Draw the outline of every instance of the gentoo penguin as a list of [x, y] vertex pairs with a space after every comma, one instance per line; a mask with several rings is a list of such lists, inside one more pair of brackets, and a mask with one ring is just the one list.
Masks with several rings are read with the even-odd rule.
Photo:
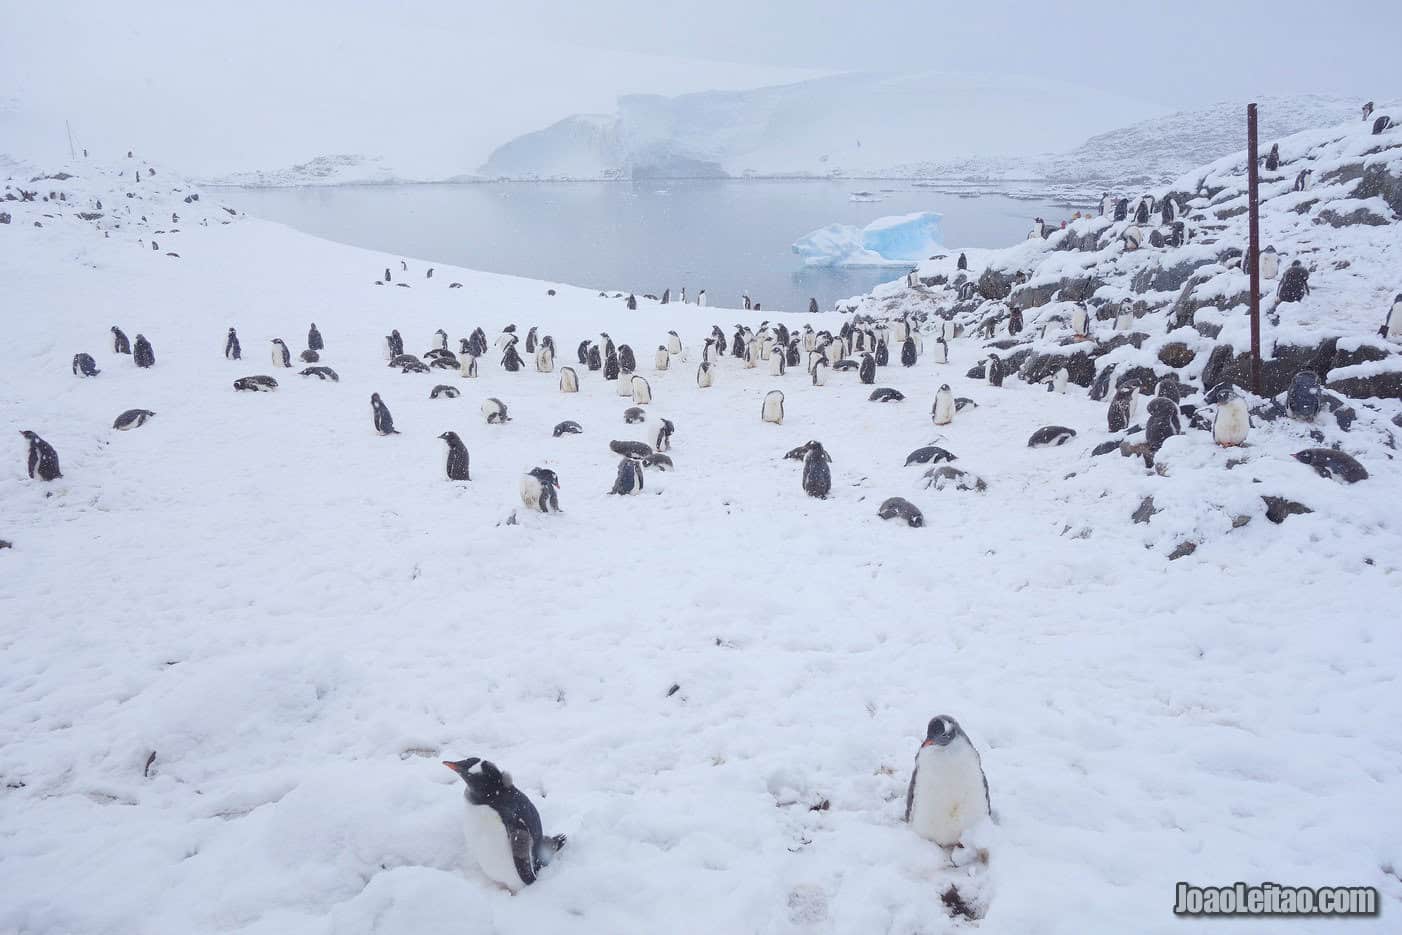
[[1161, 219], [1163, 225], [1171, 225], [1177, 219], [1179, 212], [1178, 205], [1174, 198], [1167, 196], [1162, 200], [1160, 213]]
[[626, 307], [630, 310], [637, 310], [637, 300], [634, 294], [630, 293], [626, 300]]
[[636, 458], [640, 459], [653, 454], [652, 447], [644, 442], [627, 440], [611, 440], [608, 448], [615, 453], [625, 457]]
[[1137, 386], [1131, 383], [1127, 383], [1117, 388], [1107, 410], [1107, 427], [1110, 432], [1121, 432], [1128, 428], [1134, 415], [1136, 402], [1135, 397], [1138, 391]]
[[799, 339], [795, 336], [790, 339], [784, 354], [786, 368], [799, 366], [801, 362], [801, 354], [799, 348]]
[[808, 449], [803, 459], [802, 487], [809, 496], [825, 500], [831, 490], [831, 474], [827, 465], [831, 458], [820, 443], [813, 441], [808, 443]]
[[1291, 417], [1304, 421], [1313, 421], [1321, 408], [1322, 390], [1318, 375], [1312, 371], [1306, 370], [1297, 373], [1293, 379], [1287, 395], [1286, 408]]
[[113, 336], [113, 349], [114, 353], [123, 354], [132, 354], [130, 343], [127, 337], [118, 326], [113, 325], [110, 330]]
[[378, 393], [373, 393], [371, 397], [372, 416], [374, 428], [379, 435], [384, 436], [399, 433], [394, 427], [391, 414], [381, 399]]
[[233, 382], [233, 387], [236, 391], [269, 392], [276, 390], [278, 383], [273, 377], [264, 375], [254, 375], [238, 379]]
[[566, 434], [581, 434], [583, 431], [582, 427], [578, 422], [571, 420], [566, 420], [557, 424], [553, 430], [553, 437], [560, 437]]
[[441, 397], [451, 399], [460, 397], [460, 392], [457, 388], [442, 384], [432, 387], [430, 394], [430, 399], [437, 399]]
[[591, 343], [588, 350], [587, 359], [587, 369], [592, 372], [602, 370], [602, 353], [599, 346]]
[[1372, 135], [1380, 135], [1393, 126], [1393, 122], [1390, 116], [1386, 115], [1380, 115], [1374, 121], [1372, 125]]
[[227, 332], [226, 343], [224, 350], [224, 355], [226, 359], [235, 360], [241, 360], [241, 346], [234, 327], [230, 327]]
[[1057, 447], [1065, 444], [1077, 435], [1075, 430], [1067, 427], [1055, 425], [1049, 425], [1038, 429], [1028, 438], [1027, 447], [1032, 448], [1040, 448]]
[[514, 342], [506, 346], [501, 362], [501, 367], [508, 372], [519, 372], [524, 366], [524, 362], [516, 350], [516, 345]]
[[1279, 302], [1298, 302], [1311, 292], [1308, 283], [1309, 273], [1300, 260], [1294, 260], [1281, 276], [1277, 294]]
[[537, 326], [532, 326], [528, 331], [525, 343], [525, 348], [527, 353], [535, 353], [537, 346], [537, 334], [538, 330]]
[[617, 353], [620, 371], [626, 374], [630, 374], [636, 371], [636, 359], [632, 348], [626, 344], [622, 344], [618, 346]]
[[773, 390], [765, 395], [762, 406], [762, 421], [781, 425], [784, 417], [784, 395], [781, 391]]
[[550, 346], [542, 343], [535, 352], [535, 365], [538, 373], [548, 373], [553, 371], [553, 353]]
[[696, 377], [696, 383], [699, 388], [707, 388], [713, 386], [714, 370], [715, 369], [709, 361], [704, 361], [699, 365]]
[[1048, 385], [1049, 391], [1061, 394], [1067, 393], [1067, 386], [1069, 379], [1069, 372], [1067, 368], [1063, 367], [1057, 370], [1050, 379]]
[[916, 341], [911, 337], [907, 337], [902, 344], [901, 359], [902, 366], [907, 367], [911, 367], [915, 365], [917, 361]]
[[882, 367], [889, 365], [889, 350], [886, 340], [878, 340], [875, 345], [874, 359], [877, 366]]
[[646, 422], [646, 413], [642, 408], [635, 406], [625, 410], [624, 415], [625, 424], [636, 424]]
[[1149, 221], [1149, 206], [1147, 200], [1141, 199], [1135, 212], [1135, 222], [1138, 224], [1147, 224]]
[[617, 356], [617, 351], [615, 345], [611, 337], [605, 332], [601, 332], [602, 344], [601, 342], [602, 353], [605, 358], [609, 356]]
[[478, 375], [478, 356], [474, 354], [470, 354], [463, 356], [460, 360], [460, 370], [462, 378], [476, 378]]
[[877, 387], [869, 396], [869, 401], [878, 402], [882, 402], [903, 401], [905, 397], [901, 392], [893, 388], [887, 387]]
[[469, 855], [487, 877], [514, 893], [536, 881], [538, 873], [565, 844], [565, 835], [546, 837], [543, 833], [538, 811], [525, 794], [515, 787], [510, 776], [488, 761], [472, 757], [459, 761], [442, 761], [467, 783], [464, 795], [467, 805], [465, 829]]
[[1293, 191], [1298, 192], [1304, 192], [1308, 187], [1313, 170], [1307, 168], [1300, 171], [1297, 175], [1294, 184]]
[[785, 354], [777, 350], [769, 355], [770, 376], [783, 376], [786, 371], [786, 359]]
[[631, 380], [633, 400], [638, 405], [645, 405], [650, 403], [652, 399], [649, 382], [644, 378], [635, 374]]
[[84, 353], [79, 353], [74, 355], [72, 362], [72, 371], [74, 375], [80, 375], [84, 377], [90, 377], [98, 375], [100, 372], [96, 367], [95, 360], [90, 354]]
[[300, 375], [305, 376], [314, 376], [323, 381], [329, 379], [335, 382], [339, 382], [339, 375], [332, 368], [324, 366], [311, 366], [300, 371]]
[[670, 358], [670, 354], [665, 345], [659, 345], [655, 355], [655, 370], [660, 371], [664, 371], [669, 368]]
[[1268, 171], [1274, 171], [1278, 170], [1280, 164], [1279, 145], [1277, 143], [1272, 145], [1271, 149], [1265, 158], [1264, 167]]
[[605, 381], [614, 381], [618, 380], [620, 373], [619, 357], [615, 354], [610, 354], [605, 357], [603, 372]]
[[580, 342], [577, 348], [577, 353], [578, 363], [584, 366], [588, 366], [590, 342], [587, 339]]
[[272, 363], [275, 368], [291, 368], [291, 356], [290, 351], [284, 342], [281, 338], [275, 338], [271, 340], [271, 351]]
[[957, 456], [945, 449], [936, 445], [929, 445], [917, 449], [911, 452], [907, 457], [904, 465], [932, 463], [937, 464], [943, 462], [957, 460]]
[[818, 314], [819, 309], [816, 297], [810, 297], [808, 309], [809, 314]]
[[1083, 303], [1078, 303], [1072, 308], [1071, 318], [1071, 322], [1073, 334], [1077, 336], [1084, 336], [1088, 334], [1088, 326], [1089, 318], [1088, 311]]
[[957, 270], [968, 270], [968, 261], [965, 253], [961, 252], [957, 260], [956, 265]]
[[1245, 441], [1249, 431], [1249, 412], [1245, 401], [1236, 391], [1230, 382], [1219, 384], [1208, 392], [1204, 398], [1207, 403], [1215, 403], [1217, 407], [1213, 423], [1213, 439], [1219, 446], [1230, 447], [1242, 445]]
[[560, 511], [557, 492], [561, 484], [554, 471], [537, 467], [522, 477], [520, 490], [523, 503], [529, 508], [538, 510], [543, 513]]
[[905, 820], [917, 834], [944, 847], [958, 845], [965, 832], [990, 816], [991, 806], [988, 785], [979, 754], [954, 718], [939, 715], [929, 722], [926, 738], [917, 752], [907, 795]]
[[451, 431], [446, 431], [438, 437], [447, 443], [448, 451], [446, 465], [447, 479], [452, 480], [470, 480], [469, 465], [469, 454], [464, 444], [456, 433]]
[[1125, 251], [1134, 251], [1139, 249], [1143, 242], [1143, 234], [1142, 229], [1137, 226], [1130, 226], [1124, 230], [1120, 238], [1124, 245]]
[[307, 345], [308, 349], [316, 351], [324, 350], [324, 340], [315, 323], [310, 324], [307, 341]]
[[876, 371], [876, 359], [870, 354], [863, 354], [858, 373], [860, 383], [869, 385], [874, 384], [874, 379]]
[[995, 354], [990, 354], [988, 360], [986, 367], [986, 380], [989, 386], [996, 387], [1002, 387], [1004, 378], [1004, 371], [1001, 359]]
[[1267, 245], [1259, 255], [1259, 266], [1261, 279], [1275, 279], [1278, 274], [1279, 266], [1279, 256], [1273, 246]]
[[811, 369], [811, 382], [813, 386], [824, 386], [831, 367], [826, 357], [820, 356], [815, 360]]
[[617, 396], [621, 398], [631, 398], [633, 394], [632, 375], [621, 373], [615, 383], [615, 391]]
[[1151, 450], [1157, 452], [1167, 439], [1180, 434], [1179, 411], [1172, 401], [1162, 397], [1156, 397], [1149, 402], [1147, 409], [1148, 415], [1145, 428], [1145, 440]]
[[945, 337], [942, 336], [937, 338], [932, 352], [932, 356], [935, 363], [940, 364], [946, 364], [948, 361], [948, 343]]
[[878, 510], [878, 517], [884, 520], [895, 518], [899, 518], [905, 521], [908, 526], [916, 528], [924, 527], [924, 517], [919, 508], [902, 497], [891, 497], [882, 502]]
[[1402, 293], [1398, 293], [1379, 332], [1380, 335], [1393, 342], [1402, 341]]
[[52, 481], [62, 476], [56, 450], [47, 442], [31, 430], [24, 430], [20, 433], [29, 442], [28, 459], [28, 474], [31, 479], [37, 477], [45, 481]]
[[680, 304], [687, 304], [686, 290], [685, 286], [682, 286], [680, 294]]
[[660, 300], [660, 304], [669, 304], [670, 300], [670, 288], [665, 288]]
[[671, 445], [670, 440], [675, 431], [675, 425], [671, 420], [662, 418], [656, 433], [653, 447], [657, 451], [666, 451], [671, 450]]
[[502, 424], [510, 420], [506, 405], [499, 399], [494, 397], [489, 397], [481, 404], [481, 412], [487, 424]]
[[955, 398], [949, 385], [944, 383], [937, 392], [932, 408], [932, 420], [935, 425], [943, 425], [950, 424], [954, 417], [956, 410]]
[[742, 294], [743, 309], [748, 310], [752, 310], [752, 300], [748, 294]]
[[1367, 470], [1353, 457], [1341, 451], [1327, 448], [1315, 448], [1297, 452], [1293, 456], [1296, 460], [1313, 468], [1319, 476], [1329, 479], [1337, 479], [1349, 484], [1365, 480], [1369, 477]]
[[154, 411], [143, 409], [129, 409], [120, 414], [114, 421], [113, 428], [124, 431], [144, 425], [149, 419], [155, 415]]
[[1373, 101], [1369, 101], [1362, 106], [1362, 121], [1367, 122], [1374, 110], [1375, 105]]
[[448, 345], [448, 336], [445, 330], [440, 328], [435, 331], [431, 338], [430, 349], [446, 349]]
[[153, 366], [155, 362], [153, 347], [149, 341], [141, 334], [136, 334], [134, 349], [134, 361], [139, 368], [148, 368]]
[[705, 307], [707, 304], [707, 294], [704, 288], [697, 293], [696, 304], [700, 307]]
[[1113, 221], [1125, 221], [1128, 216], [1128, 199], [1122, 198], [1115, 202], [1113, 213]]
[[560, 371], [560, 391], [564, 393], [574, 393], [578, 392], [579, 386], [576, 371], [571, 367], [562, 367]]
[[619, 461], [616, 478], [610, 493], [614, 495], [629, 495], [641, 493], [644, 487], [643, 470], [641, 462], [632, 458], [626, 457]]
[[[299, 355], [301, 361], [307, 363], [318, 363], [320, 360], [319, 352], [311, 349], [304, 349]], [[457, 368], [457, 363], [455, 356], [450, 363], [452, 367]], [[435, 366], [439, 363], [435, 361]]]
[[1009, 336], [1016, 336], [1024, 329], [1024, 320], [1022, 310], [1017, 307], [1010, 309], [1007, 328]]

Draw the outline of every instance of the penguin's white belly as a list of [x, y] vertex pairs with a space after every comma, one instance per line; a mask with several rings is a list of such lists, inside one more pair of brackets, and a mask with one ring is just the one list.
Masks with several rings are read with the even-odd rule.
[[468, 804], [466, 809], [465, 828], [466, 843], [470, 857], [475, 860], [485, 876], [515, 892], [526, 885], [517, 872], [506, 829], [498, 814], [491, 807]]
[[1244, 400], [1234, 399], [1221, 405], [1214, 421], [1213, 431], [1214, 439], [1219, 445], [1228, 446], [1238, 445], [1245, 441], [1249, 428], [1249, 415]]
[[953, 419], [955, 411], [955, 404], [952, 396], [947, 397], [938, 397], [936, 403], [934, 411], [933, 422], [939, 425], [949, 424]]
[[521, 481], [521, 496], [525, 505], [534, 509], [538, 509], [542, 490], [540, 483], [536, 478], [527, 474]]
[[988, 816], [983, 774], [975, 751], [964, 741], [962, 746], [952, 745], [948, 748], [928, 747], [922, 749], [918, 757], [915, 788], [909, 823], [918, 834], [943, 846], [952, 846], [958, 843], [964, 832]]

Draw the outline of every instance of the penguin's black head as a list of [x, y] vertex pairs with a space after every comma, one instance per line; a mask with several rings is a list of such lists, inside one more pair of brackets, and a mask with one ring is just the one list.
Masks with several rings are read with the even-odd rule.
[[372, 393], [371, 400], [372, 404], [381, 402], [381, 396], [377, 393]]
[[439, 438], [446, 441], [450, 446], [461, 442], [456, 433], [451, 431], [447, 431], [439, 435]]
[[502, 771], [491, 762], [475, 757], [470, 757], [459, 761], [442, 761], [444, 765], [458, 774], [468, 786], [468, 798], [476, 804], [490, 803], [513, 786], [510, 775]]
[[934, 718], [928, 724], [926, 737], [921, 746], [946, 746], [963, 733], [956, 719], [949, 716], [942, 715]]
[[23, 437], [30, 441], [33, 441], [37, 439], [36, 433], [31, 430], [22, 430], [20, 433]]
[[1204, 402], [1211, 404], [1224, 402], [1233, 398], [1237, 395], [1233, 384], [1229, 381], [1224, 381], [1211, 388], [1204, 396]]
[[235, 333], [235, 328], [231, 326], [228, 330], [229, 334], [231, 334], [231, 335]]
[[528, 473], [537, 479], [542, 485], [559, 487], [562, 486], [557, 475], [553, 470], [541, 468], [534, 468]]
[[1319, 385], [1319, 375], [1312, 371], [1307, 370], [1299, 372], [1294, 379], [1301, 384], [1308, 387], [1313, 387]]

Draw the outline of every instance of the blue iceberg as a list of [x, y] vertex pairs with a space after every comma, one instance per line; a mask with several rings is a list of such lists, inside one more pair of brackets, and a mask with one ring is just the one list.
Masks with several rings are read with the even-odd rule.
[[863, 227], [841, 224], [832, 224], [809, 233], [793, 244], [792, 251], [801, 257], [804, 266], [905, 266], [928, 257], [942, 245], [941, 214], [934, 212], [917, 212], [910, 214], [880, 218]]

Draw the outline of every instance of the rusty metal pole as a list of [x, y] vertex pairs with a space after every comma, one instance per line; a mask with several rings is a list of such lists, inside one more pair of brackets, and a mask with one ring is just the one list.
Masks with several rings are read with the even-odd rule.
[[1259, 233], [1259, 188], [1257, 122], [1257, 104], [1249, 103], [1247, 109], [1248, 156], [1248, 186], [1249, 241], [1247, 257], [1250, 280], [1251, 384], [1253, 394], [1260, 395], [1261, 388], [1260, 309]]

